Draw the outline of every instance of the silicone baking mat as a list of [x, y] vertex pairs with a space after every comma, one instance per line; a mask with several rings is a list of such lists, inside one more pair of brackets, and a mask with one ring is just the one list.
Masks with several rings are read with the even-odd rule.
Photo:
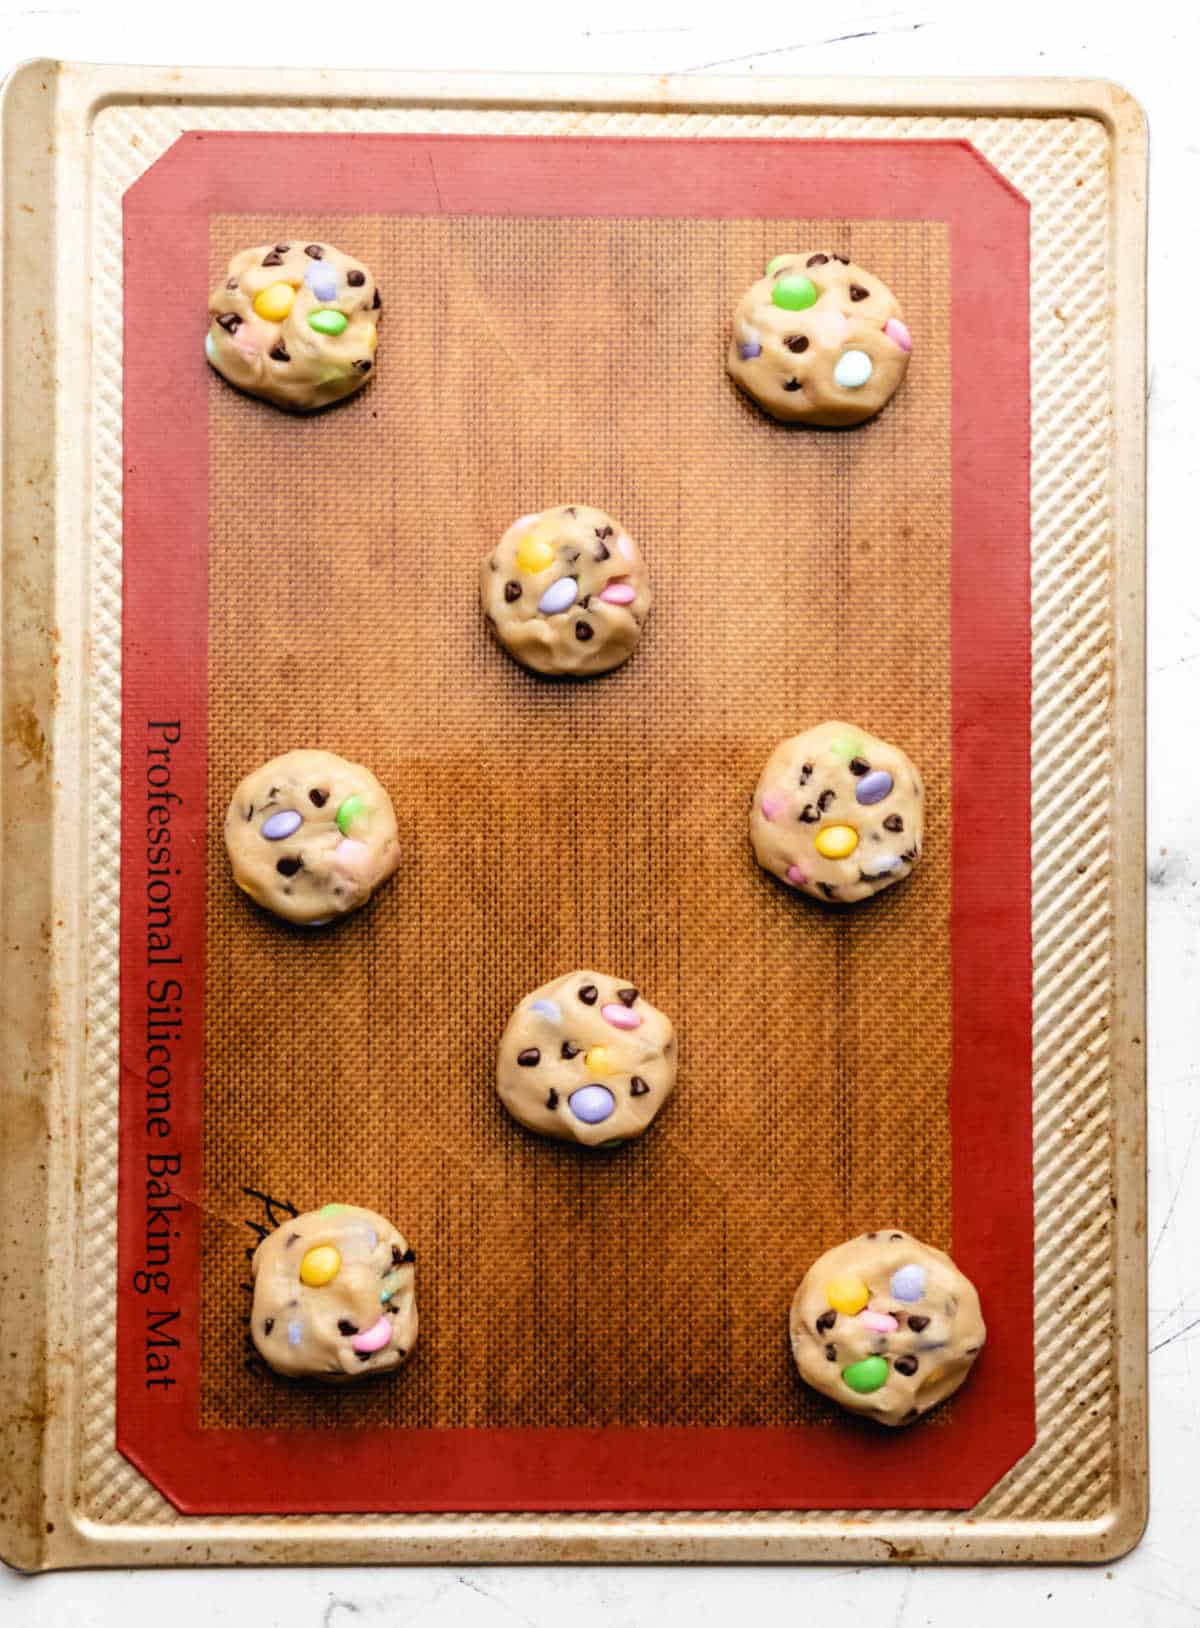
[[[664, 142], [232, 136], [185, 138], [126, 199], [125, 800], [123, 990], [125, 1168], [119, 1442], [181, 1507], [206, 1510], [970, 1506], [1032, 1440], [1028, 759], [1029, 754], [1027, 333], [998, 314], [1028, 265], [1027, 207], [965, 144]], [[808, 1261], [845, 1235], [894, 1223], [953, 1251], [979, 1285], [997, 1332], [968, 1392], [922, 1429], [890, 1436], [848, 1421], [799, 1386], [786, 1348], [785, 1310]], [[313, 1207], [334, 1197], [377, 1205], [415, 1241], [423, 1332], [414, 1364], [394, 1383], [331, 1391], [282, 1385], [245, 1357], [245, 1251], [262, 1199]], [[196, 310], [235, 249], [283, 235], [336, 241], [372, 265], [385, 297], [378, 377], [344, 409], [302, 421], [235, 394], [198, 363], [198, 330], [146, 298], [169, 238]], [[498, 1105], [489, 1080], [497, 1035], [523, 991], [576, 964], [615, 969], [673, 1015], [682, 1034], [679, 1096], [645, 1141], [599, 1161], [521, 1134]], [[917, 346], [906, 387], [880, 419], [851, 435], [786, 431], [742, 400], [720, 366], [729, 310], [772, 252], [791, 244], [847, 252], [899, 291]], [[816, 909], [766, 879], [749, 855], [744, 816], [757, 771], [776, 739], [834, 715], [904, 743], [932, 786], [927, 854], [913, 882], [854, 912]], [[406, 865], [378, 902], [333, 934], [298, 934], [257, 913], [230, 884], [219, 829], [231, 789], [248, 767], [303, 742], [371, 764], [397, 803]], [[477, 560], [515, 514], [573, 497], [607, 506], [645, 546], [659, 598], [637, 659], [602, 682], [554, 686], [522, 672], [490, 644], [477, 604]], [[175, 1347], [161, 1345], [155, 1310], [175, 1303], [135, 1278], [152, 1263], [137, 1176], [176, 1152]], [[176, 874], [156, 872], [142, 827], [170, 786]], [[181, 1011], [158, 1066], [168, 1132], [148, 1122], [147, 1024], [167, 1025]], [[981, 369], [989, 382], [987, 412], [954, 410]], [[169, 1353], [173, 1386], [145, 1383], [153, 1352]], [[167, 912], [177, 964], [145, 935]]]

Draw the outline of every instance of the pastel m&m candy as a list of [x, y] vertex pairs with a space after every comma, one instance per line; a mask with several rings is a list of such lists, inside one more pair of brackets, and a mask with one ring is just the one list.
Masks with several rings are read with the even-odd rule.
[[549, 541], [533, 532], [526, 534], [521, 540], [516, 553], [516, 564], [521, 571], [528, 574], [535, 574], [544, 570], [553, 563], [555, 557], [554, 550]]
[[300, 1281], [310, 1287], [321, 1287], [333, 1281], [341, 1267], [341, 1258], [338, 1250], [333, 1245], [319, 1245], [308, 1250], [302, 1259], [299, 1271]]
[[881, 1356], [873, 1355], [849, 1365], [842, 1370], [842, 1378], [850, 1389], [860, 1394], [869, 1394], [879, 1389], [888, 1381], [889, 1367], [887, 1360]]
[[344, 836], [349, 836], [356, 821], [365, 821], [367, 810], [366, 800], [361, 794], [353, 793], [341, 802], [336, 813], [336, 824]]
[[572, 1093], [568, 1100], [569, 1108], [576, 1118], [588, 1124], [601, 1123], [610, 1117], [614, 1110], [615, 1100], [611, 1091], [601, 1085], [587, 1085]]
[[866, 1283], [860, 1277], [844, 1276], [832, 1279], [825, 1285], [825, 1299], [834, 1310], [849, 1315], [855, 1315], [865, 1307], [870, 1297], [870, 1292]]
[[847, 858], [853, 854], [858, 845], [858, 833], [851, 827], [841, 823], [824, 827], [818, 834], [815, 840], [816, 850], [825, 858], [838, 860]]
[[798, 274], [785, 274], [777, 280], [772, 290], [772, 299], [774, 304], [781, 309], [796, 311], [807, 309], [816, 303], [818, 295], [815, 285], [808, 277]]
[[900, 1267], [892, 1276], [890, 1283], [891, 1293], [895, 1298], [908, 1303], [918, 1301], [924, 1297], [926, 1289], [926, 1273], [922, 1267], [914, 1264]]
[[311, 329], [327, 337], [336, 337], [342, 334], [347, 327], [348, 319], [341, 311], [322, 307], [309, 313], [308, 324]]
[[290, 283], [280, 281], [269, 285], [258, 293], [253, 302], [255, 312], [266, 321], [277, 323], [282, 322], [290, 312], [295, 298], [295, 290]]
[[834, 369], [834, 380], [840, 387], [848, 389], [858, 389], [865, 385], [871, 377], [874, 370], [872, 361], [866, 353], [860, 350], [848, 350], [839, 359]]

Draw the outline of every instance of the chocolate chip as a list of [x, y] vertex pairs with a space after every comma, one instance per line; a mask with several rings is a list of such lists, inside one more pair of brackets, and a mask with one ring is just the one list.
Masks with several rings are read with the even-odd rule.
[[869, 770], [870, 766], [868, 762], [860, 757], [855, 757], [850, 760], [849, 766], [850, 770], [854, 775], [859, 776], [866, 774]]
[[526, 1067], [533, 1067], [538, 1065], [540, 1061], [540, 1050], [536, 1048], [526, 1048], [519, 1053], [517, 1059], [519, 1066]]
[[382, 304], [380, 292], [378, 288], [376, 288], [374, 294], [372, 305], [372, 309], [380, 309]]
[[580, 609], [586, 610], [590, 603], [591, 594], [582, 596], [579, 602]]
[[910, 1376], [917, 1372], [918, 1360], [914, 1355], [909, 1354], [896, 1359], [893, 1366], [897, 1372], [905, 1376]]
[[347, 1319], [341, 1319], [338, 1323], [338, 1332], [345, 1336], [351, 1336], [359, 1332], [358, 1327]]
[[916, 1419], [919, 1415], [920, 1409], [914, 1406], [904, 1417], [903, 1423], [904, 1421], [906, 1423]]
[[909, 1328], [918, 1333], [924, 1331], [928, 1326], [930, 1322], [930, 1317], [923, 1315], [909, 1315], [907, 1321]]
[[370, 1351], [357, 1351], [356, 1354], [361, 1362], [369, 1361], [373, 1353]]
[[230, 312], [221, 314], [216, 317], [216, 324], [232, 335], [242, 325], [243, 319], [238, 314]]
[[913, 862], [919, 857], [919, 851], [915, 846], [905, 851], [901, 857], [906, 861]]
[[631, 1096], [635, 1097], [639, 1097], [648, 1093], [650, 1088], [647, 1083], [642, 1077], [634, 1075], [631, 1079]]
[[786, 347], [793, 353], [800, 354], [808, 349], [810, 341], [805, 335], [796, 335], [790, 337], [785, 340]]
[[581, 1050], [580, 1046], [569, 1040], [565, 1040], [562, 1045], [561, 1050], [562, 1057], [567, 1060], [573, 1059]]
[[573, 517], [577, 514], [577, 509], [575, 505], [564, 507], [563, 512], [567, 515]]
[[638, 998], [638, 992], [636, 988], [628, 987], [617, 990], [619, 1000], [627, 1007], [632, 1007]]
[[364, 285], [366, 280], [365, 275], [362, 271], [355, 269], [351, 269], [347, 271], [346, 278], [348, 285], [352, 287], [359, 287]]
[[320, 788], [311, 788], [309, 794], [310, 801], [318, 808], [323, 807], [328, 800], [329, 796], [329, 792]]
[[611, 557], [611, 552], [605, 543], [602, 541], [597, 544], [594, 557], [599, 562], [603, 562]]
[[595, 985], [590, 984], [582, 986], [578, 992], [579, 999], [585, 1004], [590, 1005], [594, 1005], [598, 998], [598, 990]]
[[903, 821], [900, 815], [896, 814], [891, 814], [886, 817], [883, 822], [883, 828], [890, 832], [897, 833], [903, 831]]
[[900, 1241], [904, 1236], [904, 1234], [900, 1232], [892, 1232], [889, 1238], [893, 1241]]
[[819, 1316], [816, 1322], [816, 1327], [819, 1333], [827, 1333], [833, 1328], [836, 1322], [837, 1312], [830, 1308]]
[[559, 1101], [559, 1096], [557, 1090], [551, 1089], [548, 1094], [546, 1102], [546, 1107], [551, 1110], [557, 1109]]
[[274, 247], [274, 252], [281, 254], [285, 254], [290, 252], [291, 247], [290, 243], [284, 242], [282, 243], [276, 243]]
[[278, 361], [284, 364], [291, 361], [290, 355], [282, 340], [272, 347], [269, 353], [270, 358]]
[[806, 804], [797, 818], [803, 823], [816, 823], [819, 817], [812, 804]]
[[594, 637], [594, 629], [587, 623], [579, 620], [575, 625], [575, 635], [578, 640], [582, 642], [588, 642]]
[[226, 289], [230, 291], [236, 291], [238, 287], [238, 283], [236, 278], [229, 278], [226, 283]]
[[974, 1355], [979, 1351], [980, 1347], [976, 1346], [971, 1348], [966, 1348], [964, 1352], [965, 1355]]
[[820, 884], [822, 890], [829, 900], [835, 900], [838, 896], [837, 889], [835, 885], [824, 882]]
[[614, 531], [612, 525], [606, 525], [601, 528], [595, 528], [595, 535], [602, 540], [614, 536]]
[[836, 799], [836, 795], [832, 789], [827, 789], [820, 794], [817, 805], [820, 812], [824, 812]]
[[860, 285], [855, 284], [851, 284], [849, 290], [850, 297], [853, 302], [859, 302], [869, 297], [869, 291]]
[[820, 253], [816, 253], [810, 257], [806, 262], [806, 267], [811, 267], [828, 263], [829, 258], [826, 254]]
[[833, 259], [844, 265], [850, 264], [850, 261], [848, 257], [836, 253], [832, 255]]
[[800, 786], [806, 785], [813, 773], [814, 765], [810, 762], [803, 765], [799, 779]]
[[285, 1241], [285, 1248], [300, 1240], [300, 1234], [296, 1233], [291, 1233]]
[[505, 587], [505, 599], [507, 603], [513, 603], [522, 597], [522, 589], [520, 584], [514, 580], [510, 580]]
[[364, 359], [357, 359], [353, 364], [356, 370], [364, 374], [370, 371], [373, 365], [371, 360], [363, 358]]
[[566, 549], [565, 557], [568, 564], [574, 564], [581, 558], [580, 551], [575, 549]]
[[302, 859], [286, 856], [278, 861], [276, 867], [278, 873], [285, 876], [294, 876], [302, 867]]
[[803, 386], [800, 380], [793, 378], [783, 382], [783, 389], [788, 392], [795, 392], [801, 390]]
[[270, 1335], [274, 1326], [274, 1318], [266, 1318], [264, 1325], [264, 1335]]
[[832, 1343], [828, 1343], [825, 1347], [825, 1357], [831, 1362], [835, 1362], [837, 1358], [836, 1346]]
[[276, 249], [269, 252], [263, 259], [262, 264], [265, 267], [275, 267], [283, 264], [283, 255]]
[[415, 1251], [410, 1247], [402, 1252], [398, 1245], [392, 1245], [392, 1257], [393, 1265], [397, 1266], [415, 1263], [416, 1258]]
[[324, 252], [322, 246], [315, 244], [310, 244], [305, 246], [304, 253], [311, 258], [315, 260], [322, 260]]

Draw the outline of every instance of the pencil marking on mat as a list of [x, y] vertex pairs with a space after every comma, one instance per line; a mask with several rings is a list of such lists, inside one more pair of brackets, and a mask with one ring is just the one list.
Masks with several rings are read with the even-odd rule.
[[856, 40], [903, 32], [914, 32], [929, 26], [929, 19], [917, 22], [882, 28], [863, 30], [815, 40], [806, 40], [779, 47], [769, 48], [732, 57], [691, 65], [678, 71], [684, 73], [698, 72], [713, 68], [735, 65], [784, 54]]

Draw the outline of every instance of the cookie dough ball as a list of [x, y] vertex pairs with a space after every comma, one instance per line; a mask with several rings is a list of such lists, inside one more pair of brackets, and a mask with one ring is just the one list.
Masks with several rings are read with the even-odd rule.
[[652, 601], [647, 574], [637, 547], [614, 519], [599, 509], [572, 503], [517, 519], [481, 566], [482, 606], [501, 644], [522, 664], [542, 674], [583, 677], [606, 672], [626, 661], [634, 651]]
[[286, 753], [249, 774], [235, 790], [225, 821], [225, 838], [236, 884], [258, 904], [289, 921], [304, 926], [321, 926], [358, 908], [399, 867], [400, 853], [395, 815], [388, 794], [370, 771], [325, 751], [304, 749]]
[[611, 1147], [641, 1134], [649, 1126], [673, 1090], [676, 1072], [676, 1045], [672, 1022], [625, 981], [590, 971], [578, 971], [552, 981], [527, 996], [513, 1013], [499, 1045], [496, 1083], [503, 1106], [524, 1126], [541, 1134], [594, 1147]]
[[782, 743], [773, 752], [760, 777], [750, 810], [750, 838], [759, 864], [785, 882], [825, 902], [850, 903], [865, 899], [909, 875], [920, 856], [923, 836], [923, 781], [903, 751], [853, 726], [830, 721]]
[[871, 1232], [828, 1251], [815, 1262], [796, 1291], [790, 1313], [790, 1336], [795, 1363], [806, 1382], [844, 1407], [890, 1426], [907, 1424], [953, 1393], [965, 1380], [986, 1337], [977, 1291], [947, 1255], [898, 1230]]
[[413, 1351], [418, 1324], [414, 1290], [415, 1254], [399, 1231], [388, 1221], [369, 1209], [335, 1203], [291, 1219], [261, 1241], [252, 1258], [253, 1294], [250, 1335], [259, 1354], [276, 1372], [289, 1377], [310, 1377], [333, 1383], [397, 1369]]
[[738, 302], [726, 367], [739, 386], [778, 420], [825, 426], [850, 426], [878, 414], [899, 387], [907, 369], [912, 342], [896, 298], [881, 280], [839, 255], [819, 251], [777, 256]]
[[381, 299], [368, 268], [331, 245], [283, 240], [240, 252], [230, 262], [227, 275], [209, 297], [210, 324], [204, 347], [209, 361], [229, 382], [252, 394], [297, 411], [313, 411], [354, 393], [366, 383], [373, 368]]

